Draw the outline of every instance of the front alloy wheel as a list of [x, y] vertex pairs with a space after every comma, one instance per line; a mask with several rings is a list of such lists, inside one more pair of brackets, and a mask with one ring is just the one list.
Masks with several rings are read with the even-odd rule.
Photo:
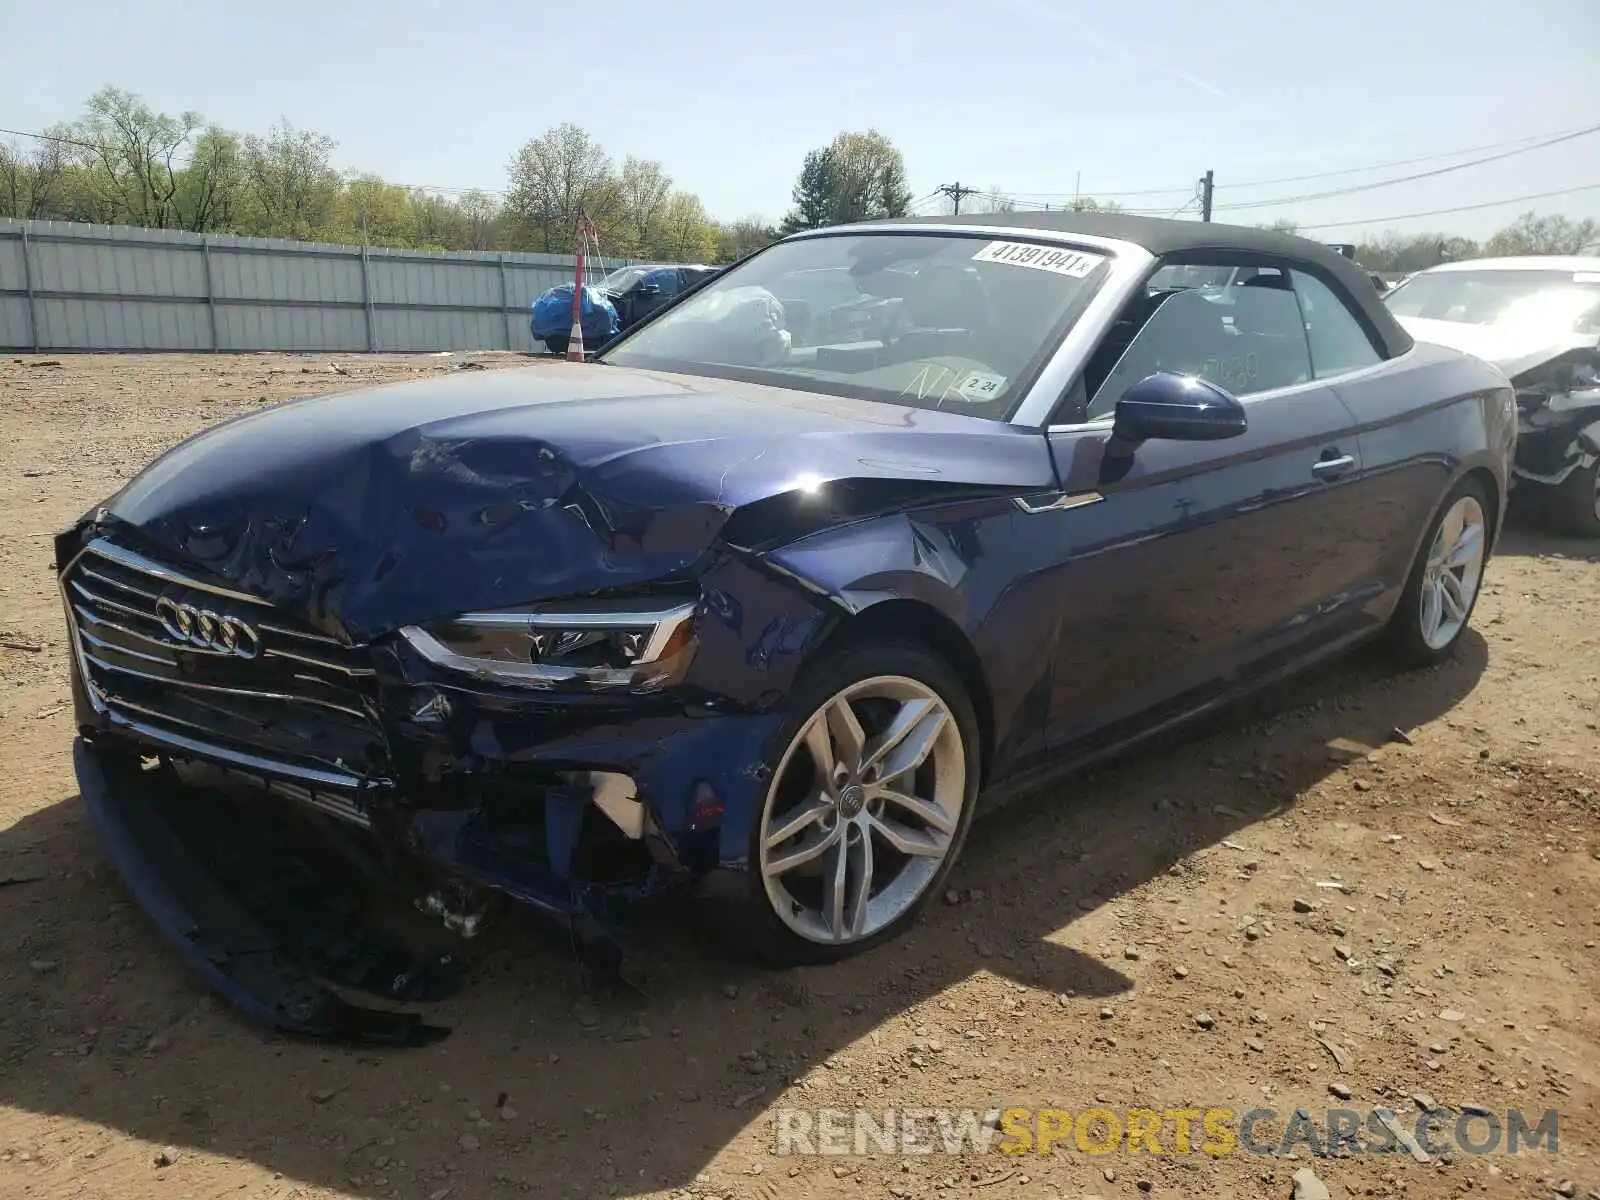
[[760, 866], [766, 892], [776, 914], [791, 931], [814, 942], [847, 943], [871, 937], [901, 917], [924, 892], [949, 855], [965, 802], [966, 757], [953, 715], [943, 700], [926, 684], [906, 677], [873, 677], [841, 690], [812, 715], [784, 756], [764, 814]]
[[970, 824], [979, 770], [975, 715], [959, 679], [939, 658], [917, 643], [887, 639], [840, 649], [806, 673], [805, 682], [791, 694], [792, 716], [786, 723], [751, 846], [752, 871], [736, 938], [771, 963], [786, 965], [836, 960], [894, 936], [912, 921], [949, 873]]

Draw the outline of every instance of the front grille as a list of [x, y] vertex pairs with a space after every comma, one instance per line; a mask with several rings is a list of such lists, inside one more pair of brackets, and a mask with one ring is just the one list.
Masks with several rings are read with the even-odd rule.
[[360, 818], [359, 791], [384, 784], [384, 744], [376, 711], [375, 681], [362, 647], [348, 647], [251, 596], [203, 582], [102, 539], [92, 542], [62, 573], [62, 590], [84, 684], [94, 706], [114, 724], [179, 756], [207, 760], [282, 786], [274, 789], [350, 819]]

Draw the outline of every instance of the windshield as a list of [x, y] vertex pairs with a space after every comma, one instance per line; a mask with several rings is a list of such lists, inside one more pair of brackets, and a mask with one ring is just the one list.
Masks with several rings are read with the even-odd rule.
[[1419, 273], [1384, 296], [1384, 301], [1395, 316], [1508, 328], [1526, 326], [1573, 333], [1600, 332], [1600, 273], [1534, 270], [1464, 270]]
[[625, 267], [614, 271], [604, 276], [595, 286], [600, 290], [616, 293], [622, 292], [642, 279], [646, 272], [646, 268], [636, 267]]
[[779, 244], [728, 271], [693, 296], [621, 340], [602, 360], [615, 364], [750, 381], [919, 407], [948, 409], [997, 420], [1006, 419], [1104, 277], [1107, 255], [1062, 246], [957, 235], [876, 233], [812, 237]]

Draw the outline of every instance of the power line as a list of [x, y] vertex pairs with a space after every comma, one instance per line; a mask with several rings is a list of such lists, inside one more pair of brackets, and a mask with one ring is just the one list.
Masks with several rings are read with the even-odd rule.
[[1349, 187], [1268, 200], [1236, 202], [1217, 206], [1219, 211], [1278, 206], [1293, 203], [1300, 203], [1352, 194], [1433, 177], [1512, 157], [1591, 135], [1600, 131], [1600, 123], [1583, 129], [1547, 139], [1531, 145], [1432, 170]]
[[1296, 225], [1300, 230], [1360, 226], [1473, 211], [1513, 204], [1574, 194], [1587, 191], [1600, 190], [1600, 182], [1574, 187], [1440, 209], [1387, 216], [1383, 217]]
[[1586, 130], [1567, 130], [1527, 136], [1515, 139], [1418, 157], [1296, 176], [1231, 184], [1237, 188], [1268, 186], [1309, 181], [1439, 161], [1467, 154], [1499, 150], [1545, 139], [1581, 135]]
[[[1346, 176], [1446, 160], [1464, 155], [1524, 146], [1528, 143], [1581, 135], [1591, 130], [1568, 130], [1528, 135], [1518, 138], [1421, 156], [1306, 174], [1229, 184], [1231, 188], [1246, 188], [1272, 186]], [[1112, 198], [1177, 195], [1190, 192], [1189, 186], [1175, 186], [1170, 188], [1159, 188], [1124, 190], [1090, 189], [1088, 194], [1101, 198]], [[1016, 192], [1015, 197], [1029, 197], [1053, 200], [1064, 197], [1076, 197], [1079, 192]], [[1538, 146], [1526, 146], [1534, 150]]]
[[34, 132], [0, 128], [0, 134], [24, 137], [68, 145], [73, 145], [91, 149], [99, 149], [98, 144], [67, 137], [40, 132]]

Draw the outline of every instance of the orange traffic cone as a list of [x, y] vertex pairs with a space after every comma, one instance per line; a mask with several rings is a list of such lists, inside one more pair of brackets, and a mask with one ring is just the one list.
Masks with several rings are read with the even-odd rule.
[[566, 359], [570, 362], [585, 362], [585, 354], [580, 320], [574, 319], [569, 338]]

